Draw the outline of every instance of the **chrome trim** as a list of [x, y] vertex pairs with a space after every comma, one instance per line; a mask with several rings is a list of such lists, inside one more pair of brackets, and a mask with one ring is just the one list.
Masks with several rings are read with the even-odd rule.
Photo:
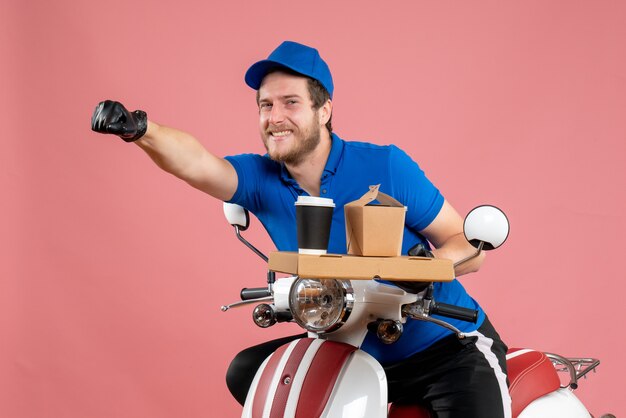
[[354, 295], [354, 290], [349, 280], [338, 280], [342, 287], [343, 293], [343, 298], [344, 302], [342, 311], [337, 321], [326, 330], [319, 334], [324, 334], [333, 332], [337, 330], [343, 326], [348, 320], [352, 312], [355, 300]]
[[593, 358], [567, 358], [553, 353], [543, 352], [551, 361], [557, 372], [568, 372], [570, 380], [566, 386], [561, 386], [561, 388], [565, 388], [569, 387], [572, 389], [578, 389], [578, 380], [583, 377], [586, 377], [586, 374], [593, 370], [595, 372], [596, 367], [600, 364], [600, 360]]

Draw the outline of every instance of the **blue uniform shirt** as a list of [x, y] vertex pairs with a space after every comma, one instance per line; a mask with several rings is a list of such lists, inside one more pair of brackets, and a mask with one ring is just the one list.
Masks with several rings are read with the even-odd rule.
[[[426, 239], [418, 233], [433, 221], [443, 205], [444, 199], [440, 192], [426, 177], [418, 165], [404, 152], [394, 145], [382, 146], [368, 143], [344, 141], [333, 133], [331, 150], [321, 179], [320, 196], [334, 199], [336, 207], [333, 216], [328, 253], [346, 254], [344, 205], [359, 198], [368, 191], [370, 185], [380, 184], [380, 191], [390, 195], [407, 207], [402, 249], [404, 255], [411, 247], [420, 242], [428, 245]], [[267, 155], [243, 154], [226, 157], [238, 173], [238, 188], [230, 202], [238, 204], [248, 209], [261, 221], [279, 251], [297, 251], [295, 203], [299, 195], [308, 195], [289, 174], [283, 164], [272, 161]], [[376, 336], [369, 333], [362, 347], [384, 365], [401, 360], [426, 348], [438, 340], [450, 334], [448, 330], [433, 324], [408, 319], [402, 336], [396, 344], [386, 345], [378, 341]], [[470, 297], [458, 280], [447, 283], [436, 283], [434, 296], [437, 301], [480, 310], [477, 325], [455, 320], [445, 319], [464, 332], [476, 330], [484, 319], [484, 314], [477, 303]]]

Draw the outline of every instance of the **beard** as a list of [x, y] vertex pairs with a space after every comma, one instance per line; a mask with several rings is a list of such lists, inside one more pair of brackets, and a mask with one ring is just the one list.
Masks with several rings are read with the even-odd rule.
[[[274, 161], [295, 166], [303, 162], [310, 153], [317, 147], [321, 140], [321, 130], [319, 125], [315, 123], [311, 123], [307, 130], [302, 131], [293, 129], [292, 147], [287, 150], [280, 152], [275, 149], [270, 151], [268, 144], [271, 139], [269, 138], [270, 134], [269, 130], [262, 132], [262, 137], [264, 145], [270, 158]], [[283, 129], [290, 129], [288, 126]]]

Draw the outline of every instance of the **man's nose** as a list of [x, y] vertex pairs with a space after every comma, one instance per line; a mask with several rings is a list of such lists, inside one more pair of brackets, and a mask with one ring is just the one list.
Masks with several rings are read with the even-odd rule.
[[277, 124], [281, 123], [284, 119], [284, 115], [283, 111], [279, 105], [275, 104], [272, 107], [270, 114], [269, 122], [273, 124]]

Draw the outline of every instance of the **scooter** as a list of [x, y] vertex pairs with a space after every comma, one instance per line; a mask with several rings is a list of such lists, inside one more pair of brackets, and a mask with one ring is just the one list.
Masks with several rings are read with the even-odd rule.
[[[434, 323], [450, 330], [462, 339], [466, 335], [440, 318], [447, 317], [471, 321], [477, 319], [477, 312], [465, 308], [439, 303], [433, 299], [433, 282], [407, 284], [403, 282], [396, 287], [369, 277], [365, 280], [320, 279], [295, 275], [276, 280], [276, 272], [270, 269], [267, 276], [267, 288], [244, 288], [241, 292], [241, 301], [222, 307], [222, 311], [250, 304], [257, 304], [252, 315], [254, 323], [264, 329], [280, 322], [295, 322], [308, 332], [308, 338], [296, 340], [281, 347], [266, 359], [257, 372], [248, 393], [242, 414], [246, 418], [304, 417], [388, 418], [425, 418], [433, 416], [420, 405], [388, 405], [386, 376], [383, 368], [372, 356], [359, 349], [369, 329], [384, 343], [392, 344], [400, 338], [406, 318]], [[513, 348], [506, 354], [513, 418], [588, 418], [592, 416], [574, 393], [580, 379], [596, 369], [600, 362], [592, 358], [566, 358], [559, 355], [527, 349]], [[477, 249], [473, 255], [456, 263], [461, 264], [487, 250], [498, 248], [508, 237], [509, 224], [505, 215], [497, 208], [485, 205], [476, 208], [467, 215], [464, 224], [465, 237]], [[234, 228], [238, 239], [270, 265], [273, 252], [268, 258], [240, 234], [248, 228], [250, 220], [248, 212], [240, 206], [224, 203], [224, 214]], [[408, 252], [412, 256], [425, 255], [423, 248], [415, 248]], [[559, 372], [568, 374], [567, 382], [562, 384]], [[610, 413], [599, 418], [615, 418]]]

